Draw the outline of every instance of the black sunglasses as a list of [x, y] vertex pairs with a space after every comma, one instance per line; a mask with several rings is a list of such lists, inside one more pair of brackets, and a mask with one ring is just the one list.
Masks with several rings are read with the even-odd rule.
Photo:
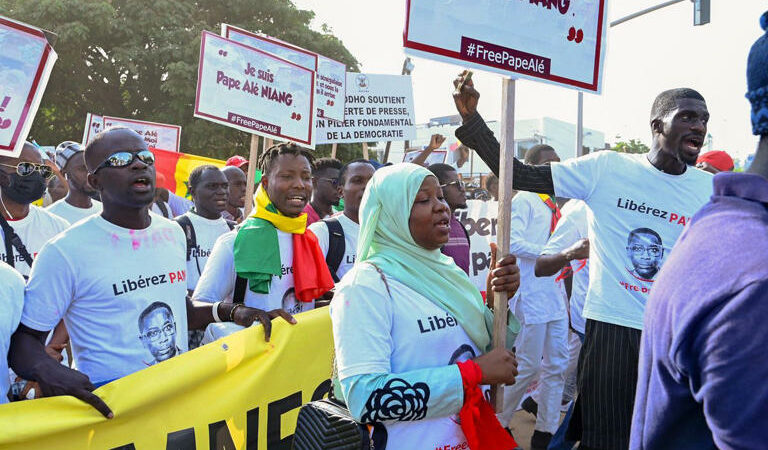
[[155, 156], [150, 150], [143, 150], [135, 153], [124, 151], [114, 153], [108, 157], [91, 172], [94, 174], [101, 169], [106, 167], [115, 168], [125, 167], [133, 163], [134, 160], [137, 159], [149, 166], [153, 165], [155, 161]]
[[461, 190], [465, 189], [465, 185], [463, 181], [462, 180], [459, 180], [440, 185], [441, 188], [444, 188], [448, 186], [455, 185], [460, 190]]
[[16, 165], [0, 164], [0, 165], [5, 167], [14, 168], [18, 175], [24, 177], [32, 175], [35, 171], [39, 171], [39, 172], [44, 178], [49, 179], [54, 176], [52, 168], [46, 165], [37, 164], [29, 162], [21, 162]]
[[316, 177], [316, 179], [325, 181], [331, 184], [335, 187], [338, 187], [339, 183], [339, 179], [337, 178], [332, 178]]

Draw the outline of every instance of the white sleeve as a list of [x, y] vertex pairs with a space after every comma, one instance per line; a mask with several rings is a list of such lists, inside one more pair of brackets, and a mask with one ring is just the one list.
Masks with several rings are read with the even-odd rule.
[[235, 232], [228, 232], [218, 238], [207, 261], [193, 294], [193, 299], [211, 303], [228, 299], [233, 296], [236, 275], [234, 267], [234, 248]]
[[572, 245], [581, 238], [575, 220], [575, 214], [566, 214], [558, 223], [554, 232], [544, 247], [541, 251], [541, 254], [556, 254], [564, 250]]
[[511, 205], [510, 230], [510, 253], [519, 257], [536, 258], [541, 253], [542, 245], [532, 243], [526, 240], [526, 235], [533, 213], [532, 207], [529, 197], [524, 194], [518, 194], [513, 199]]
[[[24, 301], [24, 296], [25, 282], [23, 278], [18, 272], [13, 269], [8, 268], [9, 277], [3, 277], [4, 283], [7, 278], [10, 286], [4, 287], [9, 294], [9, 298], [3, 300], [4, 305], [9, 305], [10, 310], [3, 313], [8, 314], [10, 318], [10, 330], [2, 330], [3, 332], [7, 331], [9, 336], [14, 333], [21, 319], [22, 312]], [[0, 355], [0, 357], [5, 357], [5, 355]]]
[[321, 220], [310, 225], [309, 228], [317, 237], [319, 246], [324, 256], [328, 256], [327, 255], [329, 247], [329, 232], [327, 226], [325, 222]]
[[560, 163], [552, 163], [551, 168], [553, 183], [556, 196], [574, 199], [578, 199], [588, 201], [600, 180], [603, 167], [615, 160], [619, 156], [613, 151], [602, 151], [582, 157], [570, 159]]
[[67, 258], [57, 247], [49, 243], [44, 245], [33, 262], [28, 283], [26, 288], [21, 323], [28, 327], [38, 331], [51, 331], [65, 315], [73, 299], [76, 285], [76, 272]]
[[378, 272], [364, 264], [352, 274], [355, 278], [339, 285], [330, 307], [334, 340], [336, 344], [335, 352], [339, 379], [344, 379], [350, 376], [391, 372], [390, 360], [394, 345], [391, 333], [392, 321], [392, 305], [385, 286]]
[[174, 217], [184, 214], [190, 210], [194, 206], [193, 202], [187, 199], [177, 195], [172, 192], [169, 192], [169, 199], [168, 204]]

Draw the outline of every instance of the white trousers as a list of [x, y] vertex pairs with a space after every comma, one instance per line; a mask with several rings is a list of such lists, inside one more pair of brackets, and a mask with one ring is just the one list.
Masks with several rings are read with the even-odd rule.
[[568, 322], [567, 317], [541, 324], [524, 324], [516, 342], [516, 353], [519, 373], [514, 385], [504, 387], [504, 411], [498, 417], [503, 426], [508, 425], [528, 386], [532, 382], [539, 378], [538, 412], [535, 430], [554, 434], [558, 427], [560, 416], [560, 407], [569, 357], [568, 346]]

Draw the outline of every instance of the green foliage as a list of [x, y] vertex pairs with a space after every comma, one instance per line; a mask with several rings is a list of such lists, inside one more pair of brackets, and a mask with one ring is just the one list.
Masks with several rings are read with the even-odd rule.
[[[279, 38], [345, 63], [350, 71], [358, 71], [358, 62], [325, 24], [319, 32], [308, 26], [314, 17], [313, 11], [299, 10], [289, 0], [36, 0], [0, 0], [0, 14], [57, 33], [55, 49], [59, 55], [29, 137], [44, 145], [55, 145], [64, 140], [81, 140], [86, 112], [182, 125], [181, 151], [221, 159], [237, 154], [247, 156], [250, 142], [249, 134], [193, 117], [201, 30], [219, 32], [223, 22]], [[319, 148], [321, 153], [331, 153], [329, 145]]]
[[635, 139], [631, 139], [628, 141], [618, 141], [611, 149], [618, 152], [625, 153], [630, 153], [637, 154], [646, 153], [650, 151], [649, 147], [640, 141]]

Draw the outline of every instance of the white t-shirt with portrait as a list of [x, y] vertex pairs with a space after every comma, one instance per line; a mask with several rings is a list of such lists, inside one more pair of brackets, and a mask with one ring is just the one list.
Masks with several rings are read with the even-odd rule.
[[222, 235], [230, 231], [229, 226], [225, 219], [221, 218], [215, 219], [207, 219], [190, 211], [183, 214], [183, 216], [188, 217], [194, 229], [196, 243], [196, 247], [191, 250], [190, 259], [187, 263], [187, 285], [189, 290], [194, 290], [210, 256], [217, 239]]
[[7, 357], [10, 345], [10, 340], [11, 336], [17, 329], [21, 316], [24, 298], [24, 289], [25, 285], [23, 277], [15, 270], [3, 262], [0, 262], [0, 312], [0, 357], [0, 404], [6, 403], [8, 399], [6, 395], [10, 387], [10, 380], [8, 375], [9, 371], [7, 363]]
[[[380, 275], [372, 266], [365, 264], [357, 271], [354, 283], [342, 281], [330, 306], [336, 352], [338, 375], [340, 380], [353, 376], [371, 374], [396, 374], [421, 369], [447, 366], [480, 356], [479, 351], [454, 316], [391, 276], [386, 277], [391, 298]], [[387, 432], [387, 448], [404, 449], [469, 448], [456, 415], [413, 421], [384, 422]]]
[[151, 225], [143, 230], [126, 229], [113, 224], [97, 215], [80, 222], [52, 240], [43, 248], [35, 261], [26, 291], [24, 308], [21, 323], [33, 329], [43, 331], [52, 330], [62, 317], [70, 335], [75, 365], [95, 383], [102, 383], [122, 377], [167, 359], [187, 350], [186, 279], [186, 242], [181, 228], [175, 223], [151, 213]]
[[642, 330], [643, 314], [650, 289], [659, 270], [686, 225], [712, 194], [712, 175], [690, 166], [682, 175], [669, 175], [655, 168], [648, 160], [646, 154], [627, 154], [610, 151], [603, 151], [552, 165], [552, 175], [556, 196], [584, 200], [590, 209], [588, 216], [590, 247], [590, 285], [583, 314], [586, 318]]
[[[70, 226], [69, 222], [62, 218], [53, 214], [46, 210], [31, 204], [30, 209], [28, 214], [25, 218], [17, 220], [8, 220], [8, 222], [15, 232], [20, 238], [27, 250], [34, 260], [37, 254], [46, 242]], [[24, 276], [28, 276], [30, 272], [30, 268], [14, 246], [12, 247], [14, 258], [14, 268]], [[7, 263], [6, 249], [3, 232], [0, 228], [0, 260]]]
[[[561, 211], [562, 216], [558, 222], [554, 232], [541, 252], [542, 255], [550, 255], [559, 253], [572, 246], [579, 240], [588, 237], [587, 214], [588, 208], [582, 200], [569, 200]], [[589, 284], [589, 259], [583, 261], [575, 260], [570, 263], [573, 270], [571, 296], [569, 301], [570, 307], [570, 318], [572, 327], [583, 335], [585, 331], [585, 320], [583, 316], [583, 311]]]
[[[236, 274], [234, 264], [234, 243], [238, 230], [236, 229], [219, 237], [214, 246], [203, 273], [198, 282], [193, 295], [193, 299], [207, 302], [232, 301], [236, 282]], [[282, 276], [272, 276], [269, 294], [258, 294], [251, 291], [250, 287], [246, 288], [244, 302], [245, 306], [261, 309], [267, 311], [281, 308], [291, 314], [295, 314], [313, 309], [314, 302], [300, 302], [296, 300], [294, 288], [293, 271], [293, 239], [292, 234], [277, 230], [282, 270]]]
[[73, 224], [83, 219], [102, 212], [103, 208], [101, 202], [93, 200], [91, 202], [92, 204], [90, 208], [82, 208], [76, 207], [68, 203], [65, 198], [64, 198], [57, 201], [46, 208], [48, 212], [52, 213], [64, 219], [71, 224]]
[[[338, 278], [341, 279], [354, 265], [356, 258], [356, 250], [360, 226], [342, 213], [332, 218], [337, 219], [343, 230], [345, 247], [343, 256], [338, 268], [337, 273]], [[309, 228], [318, 238], [318, 242], [324, 256], [327, 256], [329, 249], [329, 232], [328, 227], [325, 222], [321, 220], [310, 225]]]

